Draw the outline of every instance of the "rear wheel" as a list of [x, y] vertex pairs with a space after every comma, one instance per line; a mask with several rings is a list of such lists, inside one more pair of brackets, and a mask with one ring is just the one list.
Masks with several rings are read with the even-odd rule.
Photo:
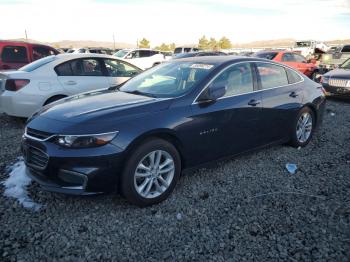
[[67, 96], [61, 95], [58, 95], [54, 96], [48, 99], [44, 104], [44, 106], [51, 103], [59, 100], [66, 97]]
[[291, 145], [295, 147], [303, 147], [307, 145], [310, 141], [312, 137], [314, 131], [315, 121], [315, 116], [312, 110], [308, 107], [304, 107], [298, 114], [295, 121], [294, 122], [294, 127], [292, 132]]
[[139, 146], [132, 152], [130, 157], [127, 162], [122, 175], [121, 186], [121, 193], [132, 203], [142, 207], [152, 205], [160, 202], [166, 199], [173, 190], [180, 175], [181, 169], [181, 160], [178, 152], [174, 146], [165, 140], [159, 139], [152, 139], [145, 142]]

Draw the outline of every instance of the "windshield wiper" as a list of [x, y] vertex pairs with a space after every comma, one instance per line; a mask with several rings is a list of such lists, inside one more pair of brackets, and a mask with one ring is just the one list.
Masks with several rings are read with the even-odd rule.
[[148, 93], [142, 92], [138, 90], [135, 90], [131, 91], [121, 91], [124, 92], [132, 94], [145, 96], [150, 97], [157, 97], [156, 95]]

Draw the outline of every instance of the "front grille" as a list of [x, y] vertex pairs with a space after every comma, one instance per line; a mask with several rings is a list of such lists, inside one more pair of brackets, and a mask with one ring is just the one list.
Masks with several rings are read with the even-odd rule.
[[53, 135], [54, 134], [42, 131], [36, 130], [31, 128], [27, 128], [26, 130], [26, 134], [29, 136], [42, 140], [46, 139]]
[[350, 80], [338, 79], [331, 79], [329, 80], [329, 84], [330, 86], [341, 87], [347, 87], [348, 81]]
[[38, 149], [31, 146], [26, 146], [26, 147], [24, 151], [24, 156], [27, 163], [29, 165], [43, 169], [47, 166], [49, 159], [48, 155], [42, 151]]

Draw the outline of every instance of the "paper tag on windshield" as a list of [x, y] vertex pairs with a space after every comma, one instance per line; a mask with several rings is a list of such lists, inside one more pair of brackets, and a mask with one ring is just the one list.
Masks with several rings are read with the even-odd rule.
[[190, 67], [190, 68], [201, 69], [209, 70], [210, 69], [214, 66], [213, 65], [207, 64], [192, 64]]

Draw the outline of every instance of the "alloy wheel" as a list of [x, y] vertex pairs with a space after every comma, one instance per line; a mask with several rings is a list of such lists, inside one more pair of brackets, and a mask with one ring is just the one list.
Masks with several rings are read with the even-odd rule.
[[313, 122], [312, 115], [308, 112], [304, 112], [299, 118], [297, 124], [296, 130], [296, 134], [297, 138], [300, 143], [304, 143], [310, 138], [312, 131], [313, 126]]
[[175, 166], [173, 157], [167, 152], [162, 150], [155, 150], [146, 155], [138, 164], [135, 171], [134, 176], [134, 185], [136, 190], [139, 195], [145, 198], [155, 198], [159, 196], [165, 192], [169, 187], [174, 177], [175, 171]]

